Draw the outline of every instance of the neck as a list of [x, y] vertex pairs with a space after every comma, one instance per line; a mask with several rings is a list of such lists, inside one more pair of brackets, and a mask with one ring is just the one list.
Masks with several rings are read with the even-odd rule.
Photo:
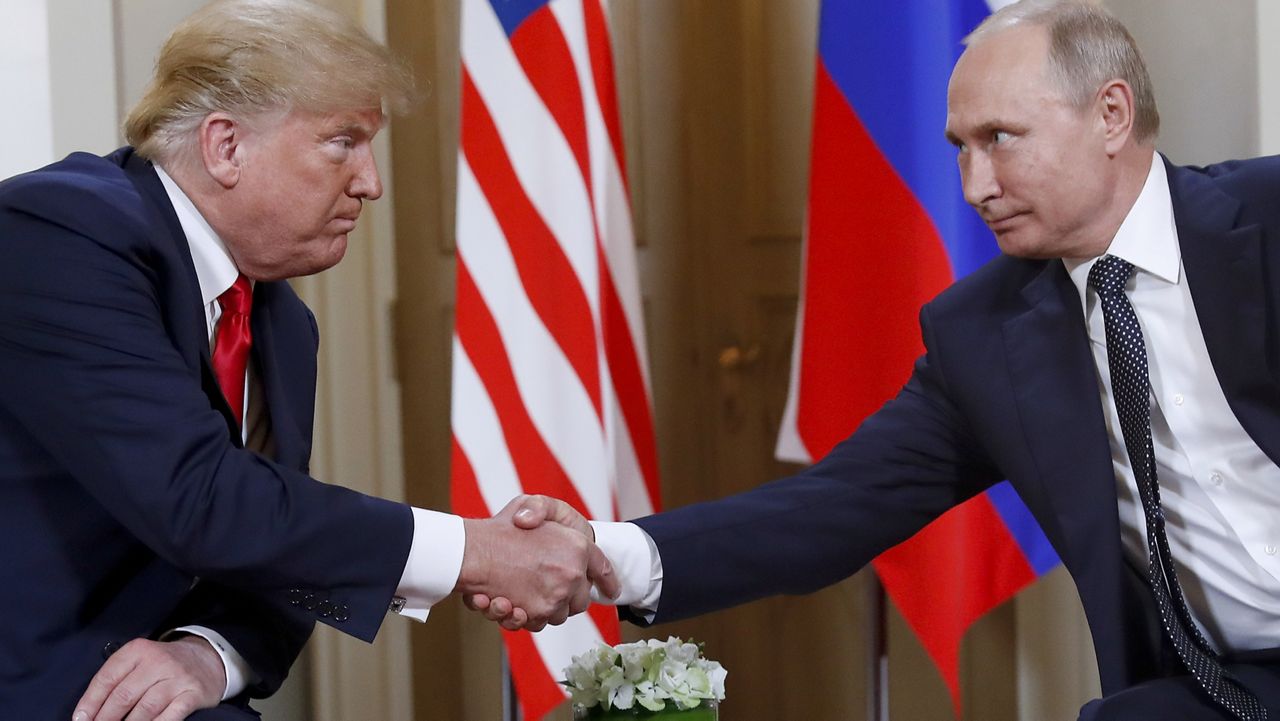
[[1148, 144], [1126, 146], [1115, 158], [1116, 176], [1113, 183], [1112, 199], [1099, 214], [1093, 241], [1082, 245], [1079, 253], [1071, 255], [1074, 259], [1084, 260], [1100, 256], [1106, 252], [1124, 221], [1134, 206], [1144, 187], [1153, 162], [1163, 162], [1155, 153], [1155, 146]]

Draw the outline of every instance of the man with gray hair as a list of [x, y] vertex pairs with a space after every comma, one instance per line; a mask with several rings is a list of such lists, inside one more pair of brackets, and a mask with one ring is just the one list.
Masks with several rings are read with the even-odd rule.
[[[1013, 483], [1073, 576], [1091, 627], [1104, 696], [1081, 709], [1081, 720], [1280, 719], [1280, 319], [1280, 158], [1266, 158], [1198, 168], [1177, 167], [1154, 151], [1159, 119], [1145, 65], [1128, 31], [1099, 6], [1078, 2], [1025, 0], [995, 13], [973, 33], [951, 76], [945, 134], [955, 147], [965, 196], [994, 233], [1003, 254], [939, 295], [920, 312], [926, 352], [904, 389], [826, 457], [799, 475], [738, 495], [621, 524], [575, 524], [597, 539], [623, 579], [624, 615], [643, 623], [674, 620], [773, 594], [811, 591], [844, 578], [952, 507], [1006, 478]], [[519, 625], [518, 603], [479, 596], [469, 601], [509, 627]]]
[[[366, 496], [309, 478], [318, 338], [314, 318], [284, 281], [329, 268], [341, 260], [364, 203], [383, 193], [371, 146], [388, 110], [407, 104], [412, 86], [399, 63], [349, 19], [304, 0], [218, 0], [183, 22], [160, 52], [154, 80], [126, 123], [131, 145], [103, 158], [82, 153], [0, 184], [0, 596], [0, 718], [97, 721], [253, 718], [245, 700], [277, 689], [317, 620], [371, 642], [389, 610], [424, 620], [430, 606], [456, 590], [509, 596], [526, 610], [534, 629], [585, 609], [592, 580], [610, 594], [617, 589], [607, 561], [582, 535], [555, 525], [527, 532], [513, 526], [514, 504], [492, 519], [467, 520]], [[556, 515], [560, 506], [534, 500], [530, 507]]]

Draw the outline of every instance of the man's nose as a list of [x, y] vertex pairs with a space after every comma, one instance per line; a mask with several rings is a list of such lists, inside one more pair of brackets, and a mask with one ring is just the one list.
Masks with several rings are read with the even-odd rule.
[[371, 148], [364, 155], [361, 164], [348, 189], [348, 194], [353, 197], [374, 200], [378, 199], [384, 192], [376, 162]]
[[961, 176], [964, 198], [970, 205], [977, 206], [1000, 195], [1000, 186], [996, 178], [995, 171], [988, 154], [980, 152], [970, 152], [965, 155], [961, 162]]

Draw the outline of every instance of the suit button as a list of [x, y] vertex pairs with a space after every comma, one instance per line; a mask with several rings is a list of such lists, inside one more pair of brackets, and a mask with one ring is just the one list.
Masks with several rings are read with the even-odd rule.
[[349, 607], [345, 604], [339, 604], [334, 607], [332, 618], [334, 622], [339, 623], [344, 622], [349, 619]]
[[105, 643], [102, 649], [102, 656], [104, 660], [107, 659], [120, 649], [120, 644], [114, 641], [110, 641]]
[[335, 606], [328, 600], [324, 600], [319, 603], [316, 610], [317, 613], [320, 617], [325, 618], [329, 617]]
[[288, 600], [291, 605], [296, 606], [300, 605], [303, 595], [301, 589], [291, 589], [288, 593]]

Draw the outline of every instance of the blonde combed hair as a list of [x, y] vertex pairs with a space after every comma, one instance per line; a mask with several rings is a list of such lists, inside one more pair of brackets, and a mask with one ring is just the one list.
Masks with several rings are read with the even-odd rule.
[[414, 100], [413, 80], [407, 68], [384, 46], [374, 40], [349, 17], [307, 0], [215, 0], [185, 20], [174, 30], [160, 51], [152, 80], [125, 121], [125, 137], [139, 154], [162, 164], [177, 161], [192, 144], [195, 131], [208, 114], [221, 111], [247, 122], [271, 113], [299, 109], [321, 113], [378, 106], [391, 113], [403, 113]]
[[984, 20], [964, 41], [966, 46], [973, 45], [998, 32], [1019, 25], [1032, 25], [1046, 28], [1050, 36], [1049, 71], [1058, 86], [1077, 108], [1087, 107], [1103, 84], [1114, 79], [1123, 79], [1132, 89], [1134, 100], [1134, 135], [1139, 143], [1154, 142], [1159, 130], [1160, 120], [1152, 83], [1145, 63], [1134, 39], [1122, 23], [1094, 0], [1021, 0], [997, 11]]

